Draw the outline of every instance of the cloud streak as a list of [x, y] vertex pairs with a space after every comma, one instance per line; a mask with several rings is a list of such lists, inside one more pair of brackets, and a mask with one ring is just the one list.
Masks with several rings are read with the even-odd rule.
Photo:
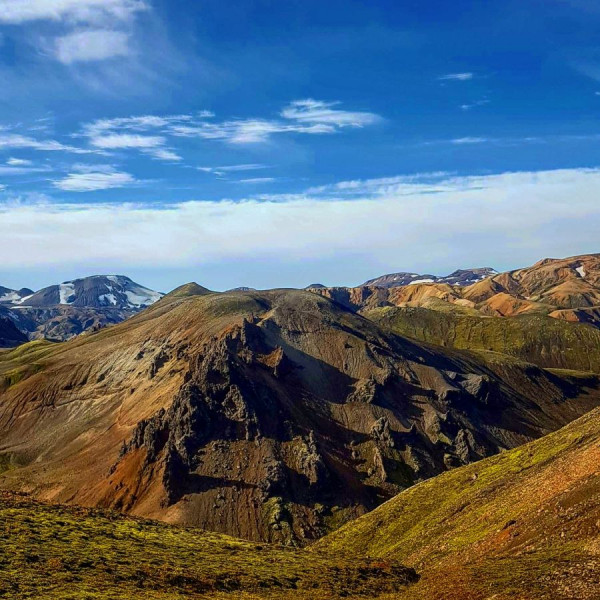
[[55, 39], [55, 56], [62, 63], [68, 65], [78, 62], [90, 62], [128, 56], [130, 54], [129, 35], [123, 31], [101, 30], [93, 30], [89, 31], [78, 31]]
[[54, 187], [67, 192], [90, 192], [125, 187], [138, 183], [131, 174], [124, 172], [120, 172], [109, 166], [103, 166], [92, 167], [80, 166], [73, 169], [77, 172], [70, 173], [64, 178], [53, 182]]
[[0, 0], [0, 23], [13, 24], [21, 24], [34, 21], [43, 21], [43, 20], [72, 23], [86, 23], [91, 24], [117, 20], [122, 21], [128, 21], [137, 13], [148, 9], [148, 5], [140, 0]]
[[[0, 205], [0, 259], [6, 270], [55, 264], [104, 264], [106, 268], [161, 267], [219, 264], [229, 268], [249, 256], [264, 262], [265, 270], [276, 257], [279, 262], [310, 260], [329, 261], [332, 270], [343, 260], [381, 261], [383, 256], [395, 268], [399, 256], [426, 258], [431, 264], [471, 264], [475, 252], [481, 262], [512, 261], [517, 265], [527, 257], [574, 254], [597, 246], [597, 224], [600, 219], [597, 191], [600, 187], [600, 169], [575, 169], [550, 171], [505, 173], [487, 176], [459, 177], [439, 173], [371, 180], [348, 181], [286, 197], [253, 197], [241, 202], [190, 201], [166, 206], [72, 204]], [[126, 172], [71, 173], [60, 185], [74, 191], [132, 184], [134, 179]], [[76, 258], [72, 251], [75, 244], [79, 248]], [[20, 247], [18, 255], [9, 249]]]

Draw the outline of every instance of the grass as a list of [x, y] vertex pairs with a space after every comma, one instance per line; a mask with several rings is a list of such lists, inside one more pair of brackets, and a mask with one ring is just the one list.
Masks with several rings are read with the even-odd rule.
[[135, 518], [128, 518], [110, 511], [41, 504], [24, 497], [4, 493], [0, 498], [0, 599], [43, 598], [66, 600], [209, 598], [287, 599], [374, 598], [383, 593], [396, 592], [416, 575], [394, 561], [351, 560], [339, 559], [330, 555], [242, 541], [227, 536]]
[[550, 367], [600, 372], [600, 330], [590, 325], [563, 321], [542, 315], [521, 315], [509, 318], [477, 316], [466, 313], [460, 306], [455, 310], [441, 311], [418, 307], [386, 307], [368, 311], [364, 314], [383, 328], [417, 340], [451, 348], [497, 352], [546, 367]]
[[423, 575], [420, 582], [395, 598], [404, 600], [423, 599], [516, 599], [545, 598], [556, 600], [566, 598], [597, 600], [600, 580], [597, 575], [600, 559], [597, 551], [591, 549], [597, 542], [598, 520], [600, 516], [600, 473], [596, 467], [600, 458], [600, 410], [595, 410], [561, 430], [531, 443], [474, 464], [454, 470], [417, 485], [316, 543], [314, 549], [351, 557], [358, 554], [397, 560], [414, 567]]

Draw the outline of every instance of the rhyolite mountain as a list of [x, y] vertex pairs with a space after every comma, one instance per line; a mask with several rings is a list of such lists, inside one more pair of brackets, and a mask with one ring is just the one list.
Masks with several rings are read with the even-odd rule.
[[196, 285], [186, 286], [124, 322], [62, 343], [34, 342], [0, 355], [0, 478], [0, 487], [26, 491], [44, 500], [114, 508], [127, 512], [258, 540], [298, 544], [316, 538], [375, 507], [416, 482], [543, 436], [600, 404], [599, 377], [588, 372], [546, 370], [501, 354], [474, 354], [414, 342], [382, 328], [336, 302], [309, 291], [287, 290], [256, 292], [211, 293]]
[[355, 310], [362, 311], [385, 306], [422, 307], [441, 311], [472, 309], [473, 314], [498, 317], [511, 317], [524, 314], [537, 314], [572, 322], [580, 322], [600, 326], [600, 254], [590, 254], [561, 259], [544, 259], [530, 267], [488, 276], [470, 285], [458, 285], [440, 280], [428, 281], [413, 279], [395, 286], [371, 283], [357, 287], [314, 288], [313, 290]]
[[439, 276], [428, 274], [421, 274], [405, 272], [401, 272], [384, 275], [367, 281], [359, 287], [380, 287], [389, 288], [410, 285], [414, 285], [420, 283], [436, 283], [460, 286], [468, 286], [478, 282], [484, 279], [497, 274], [496, 270], [489, 267], [465, 269], [457, 270], [446, 276]]
[[[36, 292], [25, 288], [18, 291], [0, 287], [0, 316], [11, 320], [16, 328], [28, 339], [40, 339], [44, 338], [56, 341], [63, 341], [90, 329], [95, 329], [120, 322], [160, 299], [164, 295], [137, 284], [126, 276], [110, 275], [86, 277], [47, 287]], [[6, 338], [4, 346], [16, 345], [23, 342], [18, 338]]]

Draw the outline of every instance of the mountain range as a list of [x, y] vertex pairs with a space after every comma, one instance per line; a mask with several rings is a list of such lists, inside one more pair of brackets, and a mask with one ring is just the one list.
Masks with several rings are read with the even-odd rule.
[[[191, 282], [163, 296], [120, 277], [98, 277], [13, 296], [1, 308], [10, 313], [30, 310], [54, 312], [50, 320], [72, 319], [74, 314], [121, 311], [118, 324], [92, 327], [60, 344], [42, 338], [24, 342], [14, 317], [0, 316], [0, 336], [20, 346], [0, 352], [0, 514], [11, 518], [24, 551], [4, 563], [28, 577], [0, 578], [0, 591], [34, 595], [48, 578], [63, 586], [68, 579], [84, 596], [95, 579], [117, 594], [150, 581], [158, 599], [176, 596], [283, 598], [376, 597], [405, 600], [597, 599], [599, 496], [597, 483], [600, 395], [600, 329], [593, 315], [600, 303], [600, 254], [564, 259], [545, 259], [528, 268], [492, 275], [469, 285], [413, 281], [407, 285], [216, 292]], [[68, 540], [90, 540], [96, 550], [75, 565], [59, 561]], [[304, 548], [281, 555], [282, 546]], [[65, 539], [53, 540], [58, 527]], [[200, 569], [190, 556], [202, 557]]]

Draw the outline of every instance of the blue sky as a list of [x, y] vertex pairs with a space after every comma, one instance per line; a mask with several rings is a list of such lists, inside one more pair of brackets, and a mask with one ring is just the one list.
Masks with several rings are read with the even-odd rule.
[[597, 251], [600, 130], [598, 119], [600, 104], [600, 6], [591, 0], [447, 1], [263, 0], [177, 2], [162, 0], [0, 0], [0, 285], [37, 287], [92, 273], [120, 272], [163, 291], [191, 279], [218, 290], [236, 286], [302, 286], [319, 280], [329, 284], [355, 284], [386, 271], [409, 270], [445, 273], [459, 267], [491, 265], [498, 269], [518, 267], [544, 257]]

